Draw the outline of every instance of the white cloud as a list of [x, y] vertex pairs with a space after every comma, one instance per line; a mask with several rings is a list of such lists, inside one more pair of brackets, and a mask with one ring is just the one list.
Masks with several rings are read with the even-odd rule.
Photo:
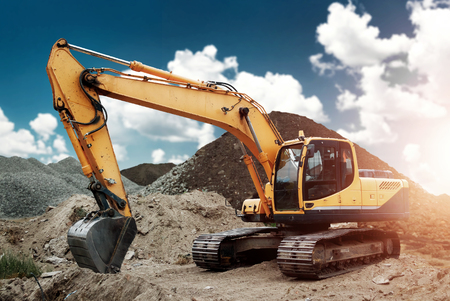
[[137, 133], [152, 140], [159, 140], [173, 142], [196, 142], [199, 148], [214, 140], [214, 126], [198, 122], [193, 120], [162, 112], [112, 99], [106, 97], [102, 97], [102, 102], [108, 112], [109, 120], [108, 125], [113, 141], [121, 142], [129, 136]]
[[267, 112], [276, 111], [280, 111], [293, 113], [308, 117], [318, 122], [326, 122], [330, 120], [324, 112], [322, 103], [316, 96], [306, 97], [301, 93], [303, 93], [301, 84], [291, 75], [267, 73], [264, 77], [254, 75], [247, 72], [239, 72], [235, 80], [230, 82], [240, 91], [244, 92], [264, 107]]
[[[357, 87], [361, 92], [359, 96], [346, 89], [337, 86], [340, 92], [336, 104], [339, 111], [355, 109], [359, 112], [362, 129], [355, 132], [350, 132], [340, 128], [339, 132], [349, 138], [353, 138], [355, 142], [368, 145], [383, 142], [394, 142], [399, 135], [391, 128], [400, 121], [443, 117], [447, 115], [447, 108], [442, 105], [448, 97], [450, 90], [448, 83], [450, 78], [447, 71], [450, 67], [450, 59], [447, 55], [450, 51], [450, 37], [441, 38], [442, 28], [450, 27], [450, 11], [434, 13], [429, 16], [425, 13], [424, 6], [415, 2], [409, 4], [412, 10], [411, 19], [416, 27], [416, 38], [409, 39], [404, 35], [394, 35], [387, 39], [379, 39], [379, 28], [368, 25], [372, 18], [367, 12], [361, 16], [355, 12], [355, 6], [350, 2], [345, 6], [339, 3], [330, 4], [327, 22], [318, 26], [317, 32], [318, 41], [324, 46], [326, 52], [338, 59], [354, 74], [358, 75], [358, 83]], [[393, 75], [388, 68], [409, 68], [410, 72], [417, 70], [427, 78], [428, 82], [414, 86], [405, 84], [397, 84]], [[321, 67], [317, 62], [321, 57], [315, 56], [316, 61], [312, 61], [314, 67], [320, 68], [320, 74], [333, 67], [325, 65]], [[383, 61], [403, 55], [407, 55], [407, 62], [398, 59], [394, 59], [387, 63]]]
[[[450, 72], [450, 36], [442, 33], [450, 31], [450, 1], [410, 1], [407, 6], [410, 11], [410, 19], [414, 29], [413, 35], [410, 39], [405, 34], [396, 35], [383, 39], [379, 38], [379, 28], [369, 25], [372, 17], [367, 13], [358, 16], [351, 2], [345, 6], [338, 3], [330, 4], [328, 22], [317, 27], [317, 40], [324, 46], [325, 52], [335, 59], [339, 60], [358, 83], [352, 88], [344, 88], [336, 86], [340, 93], [335, 104], [339, 111], [355, 110], [359, 115], [359, 125], [337, 131], [342, 135], [364, 146], [376, 146], [385, 143], [385, 147], [393, 151], [399, 151], [393, 143], [413, 139], [415, 133], [425, 134], [427, 139], [408, 144], [404, 147], [402, 164], [406, 165], [412, 179], [418, 182], [433, 193], [450, 193], [448, 172], [450, 161], [443, 149], [450, 149], [450, 144], [442, 141], [450, 125], [447, 121], [450, 108]], [[320, 65], [322, 57], [316, 55], [311, 62], [316, 71], [323, 75], [328, 70], [332, 70], [332, 65]], [[442, 129], [440, 135], [434, 134]]]
[[14, 128], [14, 123], [10, 122], [6, 116], [5, 116], [3, 111], [0, 107], [0, 137], [1, 137], [8, 134], [9, 133], [13, 132]]
[[152, 159], [152, 162], [155, 164], [164, 163], [165, 161], [165, 154], [164, 150], [160, 149], [157, 149], [153, 151], [151, 155]]
[[[427, 156], [423, 156], [421, 150], [422, 148], [419, 144], [411, 143], [406, 145], [403, 151], [404, 160], [406, 161], [408, 165], [409, 175], [412, 180], [418, 183], [428, 191], [437, 195], [444, 193], [450, 194], [449, 192], [448, 185], [450, 178], [447, 171], [449, 166], [450, 160], [445, 158], [446, 154], [440, 151], [432, 155], [440, 157], [442, 155], [444, 160], [440, 160], [440, 165], [444, 165], [445, 172], [443, 172], [432, 164], [427, 161]], [[450, 145], [450, 143], [445, 143], [445, 145]]]
[[336, 87], [340, 92], [341, 93], [337, 98], [336, 106], [339, 111], [343, 111], [357, 108], [356, 99], [357, 101], [357, 96], [351, 92], [347, 90], [343, 90], [339, 85], [336, 85]]
[[444, 33], [450, 32], [450, 1], [445, 2], [447, 7], [435, 8], [438, 1], [429, 1], [425, 2], [407, 2], [412, 11], [410, 19], [415, 28], [415, 35], [414, 42], [408, 54], [409, 68], [412, 70], [417, 70], [420, 74], [424, 74], [428, 81], [416, 88], [417, 93], [421, 93], [425, 97], [434, 101], [440, 104], [450, 104], [450, 84], [449, 86], [450, 76], [448, 70], [450, 70], [450, 36]]
[[384, 142], [395, 142], [398, 135], [392, 129], [392, 123], [404, 120], [416, 120], [419, 118], [437, 118], [445, 116], [447, 112], [445, 107], [423, 98], [420, 94], [415, 93], [399, 85], [391, 85], [382, 79], [385, 69], [385, 64], [360, 68], [361, 78], [359, 86], [364, 93], [358, 97], [347, 90], [343, 90], [338, 87], [342, 92], [337, 99], [337, 108], [341, 111], [353, 109], [358, 109], [360, 117], [361, 126], [365, 129], [357, 132], [348, 132], [343, 129], [337, 131], [344, 136], [358, 143], [369, 145]]
[[356, 67], [380, 63], [389, 56], [408, 51], [412, 41], [405, 35], [394, 35], [388, 39], [379, 39], [379, 28], [368, 25], [372, 17], [366, 13], [361, 16], [355, 13], [355, 6], [350, 2], [345, 6], [339, 3], [334, 3], [329, 6], [329, 14], [327, 19], [327, 23], [322, 24], [317, 27], [317, 39], [325, 48], [326, 53], [330, 54], [340, 60], [345, 66]]
[[28, 157], [29, 155], [46, 154], [52, 154], [52, 148], [45, 145], [45, 141], [41, 140], [36, 141], [34, 136], [32, 135], [30, 131], [24, 129], [20, 129], [17, 131], [14, 130], [14, 123], [10, 122], [4, 114], [3, 110], [0, 107], [0, 141], [3, 143], [0, 143], [0, 155], [7, 156], [13, 156]]
[[38, 114], [37, 118], [29, 122], [30, 125], [41, 139], [37, 139], [29, 130], [24, 129], [14, 130], [15, 124], [8, 119], [0, 107], [0, 142], [0, 155], [8, 157], [13, 156], [17, 156], [25, 158], [32, 156], [39, 157], [42, 162], [45, 163], [57, 162], [69, 156], [64, 139], [61, 135], [57, 135], [53, 140], [51, 138], [55, 133], [57, 125], [56, 119], [50, 114], [46, 113], [42, 114]]
[[230, 69], [237, 73], [238, 64], [236, 57], [226, 57], [223, 62], [216, 59], [217, 49], [214, 45], [209, 45], [204, 47], [203, 51], [197, 51], [195, 54], [191, 51], [187, 49], [185, 50], [176, 51], [174, 60], [168, 63], [168, 69], [175, 74], [197, 80], [204, 81], [208, 80], [219, 81], [229, 81], [223, 74], [223, 72]]
[[323, 57], [323, 53], [319, 53], [311, 56], [310, 55], [309, 60], [313, 67], [313, 70], [317, 70], [319, 71], [319, 75], [325, 75], [326, 71], [330, 71], [330, 75], [334, 75], [335, 71], [344, 69], [346, 67], [342, 65], [338, 65], [335, 63], [329, 62], [325, 62], [321, 61]]
[[50, 137], [50, 136], [54, 135], [54, 130], [56, 129], [57, 125], [57, 119], [52, 115], [48, 113], [39, 113], [37, 118], [36, 118], [29, 123], [32, 129], [45, 141], [47, 141]]
[[56, 135], [56, 137], [54, 141], [53, 142], [53, 147], [57, 152], [64, 153], [68, 153], [68, 151], [65, 142], [64, 138], [60, 135]]
[[404, 158], [406, 162], [411, 163], [419, 162], [421, 156], [420, 149], [420, 145], [411, 143], [406, 145], [403, 151]]
[[[222, 60], [216, 59], [217, 47], [210, 45], [195, 53], [189, 50], [177, 51], [174, 59], [168, 63], [168, 69], [178, 75], [193, 79], [222, 81], [230, 83], [263, 105], [268, 112], [274, 110], [291, 112], [306, 116], [320, 122], [325, 122], [329, 120], [323, 111], [323, 105], [316, 96], [307, 97], [303, 96], [301, 84], [290, 75], [266, 73], [265, 77], [256, 76], [247, 72], [237, 72], [238, 65], [236, 57], [227, 57]], [[189, 119], [127, 103], [111, 99], [107, 97], [102, 97], [102, 102], [108, 112], [108, 126], [113, 141], [124, 145], [130, 142], [131, 137], [145, 137], [152, 140], [158, 140], [176, 143], [187, 142], [195, 142], [199, 148], [214, 140], [214, 127], [209, 124], [202, 123]], [[177, 162], [186, 159], [184, 155], [168, 159]], [[227, 78], [224, 73], [231, 70], [235, 78]], [[126, 73], [137, 73], [127, 69]], [[159, 156], [156, 161], [163, 160]]]
[[153, 164], [156, 164], [168, 162], [176, 164], [180, 164], [190, 158], [187, 154], [181, 155], [172, 155], [171, 158], [166, 161], [165, 152], [163, 149], [157, 149], [153, 151], [151, 155]]
[[[196, 80], [210, 80], [226, 82], [231, 84], [236, 87], [238, 91], [245, 93], [264, 107], [268, 113], [274, 110], [295, 113], [311, 118], [318, 122], [326, 122], [330, 120], [323, 111], [323, 106], [319, 99], [315, 96], [307, 97], [303, 95], [302, 87], [300, 83], [290, 75], [267, 72], [264, 77], [258, 76], [244, 71], [238, 72], [238, 65], [236, 57], [228, 57], [221, 61], [216, 59], [217, 50], [215, 46], [210, 45], [194, 54], [189, 50], [177, 51], [175, 55], [175, 59], [168, 64], [168, 68], [175, 74], [187, 77]], [[223, 73], [228, 70], [232, 70], [235, 77], [233, 78], [226, 77]]]
[[124, 161], [128, 159], [127, 153], [126, 146], [124, 146], [120, 144], [114, 144], [113, 142], [113, 147], [114, 151], [117, 161]]
[[359, 86], [363, 93], [354, 103], [362, 110], [380, 114], [391, 120], [397, 120], [401, 118], [421, 117], [428, 118], [436, 118], [446, 116], [446, 110], [444, 106], [439, 105], [428, 99], [424, 98], [421, 94], [415, 93], [406, 87], [396, 84], [393, 85], [386, 81], [382, 78], [386, 71], [386, 67], [384, 64], [362, 67], [360, 71], [361, 77]]
[[388, 66], [391, 68], [398, 68], [407, 67], [407, 64], [404, 62], [400, 60], [394, 60], [390, 62], [389, 61]]
[[63, 153], [55, 155], [50, 158], [41, 158], [41, 161], [47, 164], [49, 163], [53, 163], [58, 162], [70, 156], [71, 155], [69, 155], [65, 153]]
[[168, 162], [173, 163], [177, 165], [182, 163], [186, 161], [190, 157], [186, 154], [182, 155], [180, 155], [172, 156], [168, 161]]
[[396, 141], [398, 137], [398, 134], [393, 132], [390, 127], [386, 121], [381, 115], [377, 114], [370, 113], [363, 111], [365, 112], [360, 112], [360, 122], [363, 128], [362, 130], [349, 132], [344, 129], [339, 129], [337, 132], [344, 137], [354, 142], [371, 145], [379, 143], [392, 143]]

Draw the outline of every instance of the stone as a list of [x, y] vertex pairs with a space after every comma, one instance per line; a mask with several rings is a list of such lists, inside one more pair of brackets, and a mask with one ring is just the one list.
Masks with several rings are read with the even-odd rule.
[[50, 240], [45, 246], [44, 248], [49, 251], [50, 251], [51, 255], [53, 255], [57, 257], [63, 257], [68, 253], [69, 249], [69, 247], [67, 243], [67, 239], [65, 235]]
[[130, 260], [135, 256], [135, 252], [133, 251], [127, 251], [127, 252], [124, 259], [126, 260]]
[[53, 264], [54, 265], [58, 265], [64, 263], [69, 263], [69, 261], [67, 259], [58, 257], [56, 256], [51, 256], [44, 259], [44, 262]]
[[62, 273], [62, 271], [55, 271], [51, 272], [48, 272], [41, 274], [41, 278], [50, 278], [58, 274]]
[[48, 212], [56, 208], [55, 206], [49, 206], [46, 208], [46, 212]]
[[382, 275], [378, 275], [380, 276], [376, 276], [372, 281], [376, 284], [379, 285], [386, 285], [390, 283], [388, 282], [390, 282], [388, 278], [387, 278]]

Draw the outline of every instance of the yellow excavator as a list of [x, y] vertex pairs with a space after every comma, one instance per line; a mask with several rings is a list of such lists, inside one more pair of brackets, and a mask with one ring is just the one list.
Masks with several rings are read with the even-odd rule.
[[[137, 227], [126, 195], [108, 131], [106, 110], [100, 100], [100, 95], [215, 125], [231, 133], [239, 140], [246, 164], [257, 191], [258, 199], [246, 199], [237, 214], [243, 221], [273, 224], [269, 226], [243, 228], [217, 233], [200, 235], [193, 242], [192, 257], [198, 267], [214, 270], [224, 270], [268, 258], [277, 258], [278, 265], [283, 274], [299, 278], [322, 279], [357, 269], [373, 261], [388, 257], [397, 257], [400, 253], [400, 244], [397, 232], [368, 228], [329, 229], [330, 223], [404, 220], [409, 217], [408, 184], [405, 180], [389, 178], [360, 177], [354, 145], [348, 140], [304, 136], [301, 130], [297, 139], [284, 141], [262, 106], [248, 96], [227, 83], [193, 80], [145, 65], [136, 61], [130, 62], [70, 44], [64, 39], [60, 39], [52, 47], [46, 70], [52, 87], [54, 108], [58, 112], [77, 155], [99, 208], [74, 224], [68, 231], [68, 245], [78, 265], [100, 273], [119, 273], [125, 255], [137, 232]], [[72, 56], [71, 49], [126, 66], [141, 75], [125, 74], [112, 68], [85, 68]], [[263, 167], [269, 182], [263, 184], [248, 150], [253, 154]]]

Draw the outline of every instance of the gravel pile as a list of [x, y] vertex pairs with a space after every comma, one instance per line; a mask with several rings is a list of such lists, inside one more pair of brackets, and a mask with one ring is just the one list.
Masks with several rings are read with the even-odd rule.
[[[25, 159], [18, 157], [6, 157], [0, 156], [0, 218], [19, 218], [39, 215], [43, 213], [48, 206], [55, 206], [66, 199], [75, 194], [84, 194], [92, 196], [92, 193], [87, 189], [88, 179], [84, 176], [79, 162], [71, 156], [57, 163], [53, 163], [46, 165], [33, 158]], [[142, 189], [142, 187], [134, 183], [123, 177], [126, 190], [130, 194]]]
[[194, 170], [195, 162], [195, 155], [184, 162], [175, 166], [167, 173], [160, 177], [149, 185], [147, 186], [139, 192], [141, 195], [146, 196], [153, 193], [160, 193], [168, 195], [173, 195], [182, 194], [186, 192], [190, 191], [188, 184], [183, 180], [190, 177], [190, 173]]

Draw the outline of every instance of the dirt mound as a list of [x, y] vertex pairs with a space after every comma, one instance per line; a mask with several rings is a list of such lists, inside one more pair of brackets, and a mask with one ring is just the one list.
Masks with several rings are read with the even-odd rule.
[[138, 185], [145, 186], [153, 183], [156, 179], [170, 171], [176, 164], [170, 163], [154, 164], [148, 163], [144, 163], [134, 167], [122, 170], [121, 174], [130, 180], [138, 184]]
[[[71, 156], [57, 163], [53, 163], [46, 165], [39, 161], [33, 158], [25, 159], [18, 157], [13, 157], [9, 158], [0, 156], [0, 218], [17, 218], [35, 216], [42, 214], [48, 206], [54, 206], [75, 194], [80, 194], [93, 195], [87, 188], [89, 181], [84, 175], [79, 162]], [[143, 188], [122, 176], [127, 193], [133, 193]]]
[[[214, 191], [224, 196], [233, 207], [240, 209], [243, 201], [248, 198], [257, 197], [257, 193], [246, 166], [241, 159], [242, 153], [238, 145], [238, 139], [229, 133], [225, 133], [219, 138], [198, 150], [196, 154], [185, 162], [175, 167], [169, 172], [148, 186], [142, 193], [145, 195], [149, 193], [159, 192], [167, 194], [178, 194], [198, 189], [205, 191]], [[343, 138], [341, 135], [306, 117], [293, 114], [274, 111], [269, 115], [285, 141], [298, 138], [299, 130], [303, 130], [306, 137]], [[391, 170], [397, 178], [406, 178], [393, 168], [356, 144], [356, 152], [358, 160], [359, 168]], [[253, 158], [264, 184], [268, 180], [262, 167], [254, 156]]]
[[[114, 300], [132, 299], [138, 296], [144, 300], [152, 300], [151, 295], [163, 291], [159, 287], [151, 284], [142, 286], [147, 281], [142, 281], [145, 277], [132, 277], [133, 281], [126, 280], [127, 285], [118, 283], [124, 280], [124, 275], [142, 265], [145, 260], [146, 265], [156, 264], [164, 266], [192, 262], [191, 255], [192, 242], [199, 234], [218, 232], [236, 228], [248, 226], [235, 216], [233, 209], [223, 206], [225, 201], [223, 197], [211, 192], [205, 193], [199, 191], [195, 191], [181, 195], [172, 196], [159, 194], [148, 195], [144, 198], [130, 196], [130, 205], [137, 222], [138, 233], [129, 251], [134, 253], [133, 260], [125, 262], [122, 269], [126, 273], [116, 277], [95, 274], [85, 270], [81, 271], [76, 267], [66, 241], [66, 235], [69, 228], [72, 224], [71, 216], [75, 209], [81, 208], [87, 212], [95, 210], [96, 204], [94, 198], [83, 195], [76, 195], [61, 203], [54, 209], [37, 218], [18, 220], [8, 220], [0, 221], [0, 255], [7, 250], [28, 254], [47, 268], [52, 267], [65, 272], [64, 277], [56, 278], [44, 283], [47, 296], [52, 296], [51, 300], [63, 300], [63, 293], [68, 294], [72, 288], [83, 283], [84, 288], [82, 294], [78, 294], [78, 298], [94, 293], [94, 300], [102, 300], [110, 296]], [[29, 299], [23, 297], [23, 300], [33, 300], [40, 297], [32, 280], [26, 282], [31, 285], [28, 295]], [[25, 290], [23, 284], [17, 288], [21, 292], [9, 291], [12, 297], [22, 299]], [[102, 290], [108, 285], [121, 291], [116, 296]], [[128, 286], [135, 287], [135, 291], [131, 293]], [[136, 290], [136, 286], [143, 287]], [[97, 286], [91, 284], [98, 282]], [[159, 298], [155, 300], [166, 300]]]

